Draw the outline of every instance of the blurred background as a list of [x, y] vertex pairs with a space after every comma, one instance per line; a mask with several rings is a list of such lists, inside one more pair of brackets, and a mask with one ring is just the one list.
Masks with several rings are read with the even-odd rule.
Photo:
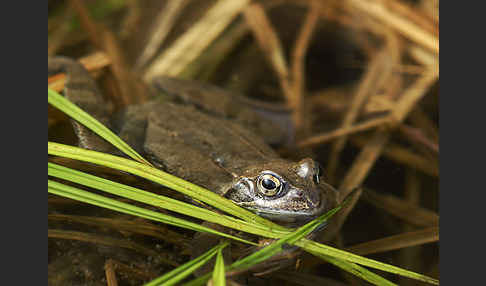
[[[342, 226], [326, 237], [326, 243], [381, 261], [437, 278], [439, 257], [438, 201], [439, 155], [439, 0], [271, 0], [265, 1], [225, 0], [111, 0], [63, 1], [49, 0], [48, 5], [48, 56], [63, 55], [79, 60], [95, 78], [114, 111], [147, 100], [150, 80], [159, 75], [207, 82], [270, 104], [284, 111], [292, 124], [289, 143], [276, 149], [284, 158], [296, 159], [310, 155], [323, 165], [326, 180], [346, 195], [356, 187], [362, 187], [362, 192], [339, 217]], [[49, 285], [140, 285], [187, 261], [190, 257], [187, 248], [193, 233], [133, 218], [49, 194]], [[305, 254], [294, 267], [268, 275], [251, 285], [361, 285], [363, 281]], [[49, 140], [72, 144], [76, 141], [66, 117], [49, 106], [48, 126]], [[420, 283], [385, 273], [378, 273], [401, 285], [416, 285]], [[49, 87], [61, 91], [63, 83], [49, 78]], [[114, 283], [107, 273], [116, 273]]]

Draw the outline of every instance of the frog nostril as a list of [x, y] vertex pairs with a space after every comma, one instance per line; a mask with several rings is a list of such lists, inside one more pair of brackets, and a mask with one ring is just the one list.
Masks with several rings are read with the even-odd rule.
[[304, 192], [305, 191], [299, 190], [294, 189], [293, 191], [289, 193], [289, 198], [294, 199], [302, 200], [305, 197]]

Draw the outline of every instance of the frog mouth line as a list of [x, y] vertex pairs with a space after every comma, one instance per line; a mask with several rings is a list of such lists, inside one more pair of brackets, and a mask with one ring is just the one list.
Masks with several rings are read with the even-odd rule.
[[301, 223], [305, 223], [323, 214], [325, 210], [325, 198], [321, 193], [321, 200], [319, 205], [310, 212], [302, 211], [294, 211], [281, 209], [267, 208], [255, 208], [251, 206], [242, 206], [247, 209], [261, 216], [277, 222], [281, 222], [294, 223], [296, 222]]

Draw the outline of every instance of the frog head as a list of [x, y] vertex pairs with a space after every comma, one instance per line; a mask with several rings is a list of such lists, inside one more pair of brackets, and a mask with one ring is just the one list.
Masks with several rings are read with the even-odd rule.
[[239, 205], [273, 221], [294, 225], [305, 223], [331, 209], [337, 206], [337, 191], [322, 180], [322, 172], [317, 161], [307, 158], [296, 163], [280, 160], [272, 161], [257, 165], [244, 168], [225, 191], [224, 196]]

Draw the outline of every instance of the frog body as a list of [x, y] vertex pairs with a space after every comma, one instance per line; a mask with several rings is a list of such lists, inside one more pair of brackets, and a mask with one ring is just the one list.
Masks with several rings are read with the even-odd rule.
[[[308, 157], [298, 162], [292, 162], [282, 159], [266, 142], [274, 140], [280, 136], [273, 133], [277, 128], [274, 123], [263, 120], [261, 115], [242, 105], [244, 99], [231, 101], [231, 95], [219, 88], [208, 85], [161, 77], [154, 80], [152, 89], [166, 94], [166, 96], [157, 97], [145, 103], [131, 106], [113, 116], [108, 114], [102, 97], [94, 81], [80, 64], [68, 58], [58, 57], [48, 59], [48, 73], [53, 74], [61, 72], [66, 73], [67, 78], [63, 95], [110, 128], [137, 151], [157, 167], [227, 198], [239, 205], [277, 222], [299, 225], [329, 210], [337, 205], [338, 194], [334, 188], [322, 181], [318, 163]], [[73, 123], [80, 147], [107, 152], [114, 152], [112, 147], [102, 139], [76, 122]], [[207, 98], [216, 98], [220, 100], [213, 100], [213, 106]]]

